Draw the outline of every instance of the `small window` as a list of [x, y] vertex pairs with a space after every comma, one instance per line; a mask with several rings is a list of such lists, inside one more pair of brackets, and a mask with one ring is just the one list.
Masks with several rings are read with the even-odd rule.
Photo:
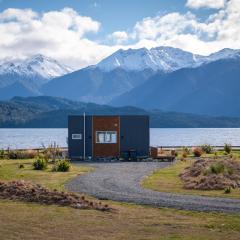
[[96, 143], [117, 143], [117, 132], [115, 131], [97, 131], [96, 134]]
[[81, 140], [82, 138], [82, 134], [72, 134], [72, 139], [75, 140]]

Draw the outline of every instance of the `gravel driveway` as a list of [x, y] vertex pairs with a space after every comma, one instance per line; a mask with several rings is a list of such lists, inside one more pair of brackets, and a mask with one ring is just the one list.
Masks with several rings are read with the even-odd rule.
[[150, 205], [158, 207], [167, 207], [179, 209], [203, 211], [210, 211], [234, 213], [240, 213], [240, 199], [219, 198], [177, 194], [158, 192], [142, 188], [140, 184], [144, 176], [151, 174], [152, 171], [158, 168], [162, 168], [167, 166], [171, 163], [137, 162], [131, 162], [129, 163], [82, 163], [78, 165], [90, 166], [95, 168], [95, 171], [77, 177], [70, 182], [66, 184], [66, 188], [71, 191], [83, 193], [93, 196], [100, 199], [105, 199]]

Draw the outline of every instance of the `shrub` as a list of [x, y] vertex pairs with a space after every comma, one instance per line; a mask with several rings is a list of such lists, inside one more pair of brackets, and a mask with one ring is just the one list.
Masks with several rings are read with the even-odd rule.
[[70, 162], [67, 160], [59, 160], [57, 161], [56, 162], [54, 166], [53, 165], [52, 171], [62, 172], [66, 172], [69, 171], [70, 167]]
[[227, 144], [227, 142], [224, 146], [224, 150], [227, 154], [231, 153], [232, 149], [232, 148], [231, 144]]
[[33, 164], [34, 171], [35, 170], [45, 170], [47, 168], [47, 164], [46, 160], [39, 158], [35, 160]]
[[19, 166], [20, 170], [22, 168], [24, 168], [24, 166], [25, 165], [21, 164]]
[[55, 162], [58, 158], [62, 156], [62, 152], [58, 145], [57, 145], [55, 141], [52, 145], [51, 143], [48, 147], [45, 147], [43, 144], [43, 153], [42, 151], [44, 159], [47, 161], [52, 160], [50, 161]]
[[202, 154], [203, 153], [202, 148], [198, 147], [196, 147], [193, 149], [193, 153], [195, 157], [200, 157]]
[[28, 159], [32, 159], [37, 157], [38, 153], [36, 150], [28, 150], [24, 151], [25, 158]]
[[37, 151], [33, 150], [9, 150], [8, 155], [9, 159], [32, 159], [36, 157], [37, 155]]
[[173, 156], [177, 157], [178, 156], [178, 152], [174, 149], [172, 149], [171, 152], [171, 156]]
[[15, 150], [9, 150], [8, 155], [9, 159], [22, 159], [22, 155], [21, 151]]
[[208, 144], [205, 144], [201, 146], [202, 150], [206, 153], [209, 154], [213, 152], [213, 147], [212, 146]]
[[230, 194], [231, 192], [231, 187], [228, 187], [224, 189], [224, 193], [226, 194]]
[[185, 152], [183, 152], [182, 155], [183, 158], [187, 158], [187, 153]]
[[188, 147], [183, 147], [182, 149], [183, 153], [187, 153], [185, 154], [189, 155], [191, 151]]
[[0, 149], [0, 159], [3, 159], [4, 157], [4, 150], [2, 149]]
[[225, 167], [222, 163], [218, 162], [216, 163], [211, 165], [210, 167], [211, 173], [218, 174], [223, 173], [225, 171]]

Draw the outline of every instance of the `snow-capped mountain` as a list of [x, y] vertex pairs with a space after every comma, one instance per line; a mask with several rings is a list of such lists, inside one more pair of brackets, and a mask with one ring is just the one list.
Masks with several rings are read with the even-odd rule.
[[50, 79], [56, 77], [61, 76], [68, 73], [72, 71], [72, 69], [71, 68], [66, 66], [51, 58], [39, 54], [24, 60], [8, 60], [4, 62], [0, 65], [0, 75], [7, 74], [16, 74], [30, 77], [33, 76], [39, 76], [45, 79]]
[[5, 93], [4, 95], [9, 96], [22, 96], [27, 94], [37, 95], [41, 94], [39, 90], [42, 85], [45, 84], [52, 79], [66, 74], [72, 72], [72, 69], [64, 65], [53, 59], [39, 54], [27, 59], [21, 60], [10, 59], [2, 60], [0, 64], [0, 87], [1, 91]]
[[[206, 56], [202, 56], [171, 47], [157, 47], [149, 50], [145, 48], [124, 50], [119, 50], [97, 64], [54, 79], [46, 84], [45, 83], [41, 89], [42, 93], [49, 96], [56, 96], [89, 102], [105, 104], [113, 102], [115, 98], [121, 98], [122, 94], [133, 90], [143, 84], [148, 84], [148, 82], [154, 75], [158, 74], [159, 78], [164, 78], [165, 75], [183, 68], [196, 68], [209, 63], [214, 62], [220, 59], [230, 59], [239, 57], [240, 50], [233, 50], [225, 49], [217, 53]], [[136, 99], [141, 98], [141, 93], [135, 96]]]
[[211, 62], [216, 61], [221, 59], [232, 58], [240, 57], [240, 50], [228, 49], [227, 48], [215, 53], [205, 56], [194, 54], [177, 48], [169, 47], [159, 47], [155, 48], [148, 49], [144, 48], [138, 49], [119, 50], [108, 57], [104, 59], [95, 66], [99, 68], [104, 71], [112, 71], [113, 69], [120, 68], [130, 71], [141, 71], [145, 69], [151, 69], [154, 71], [171, 72], [182, 68], [191, 67], [196, 67], [202, 64]]
[[240, 56], [240, 50], [238, 49], [232, 49], [227, 48], [223, 49], [215, 53], [208, 55], [210, 56], [205, 57], [205, 61], [211, 62], [216, 61], [222, 59], [228, 59], [239, 58]]
[[144, 48], [138, 49], [119, 50], [103, 60], [95, 66], [105, 71], [110, 71], [116, 68], [122, 68], [126, 70], [133, 71], [131, 70], [137, 71], [147, 69], [151, 69], [155, 71], [160, 70], [160, 71], [169, 72], [182, 68], [187, 67], [191, 67], [203, 61], [204, 57], [202, 56], [190, 53], [177, 48], [167, 47], [159, 47], [155, 48], [148, 49]]

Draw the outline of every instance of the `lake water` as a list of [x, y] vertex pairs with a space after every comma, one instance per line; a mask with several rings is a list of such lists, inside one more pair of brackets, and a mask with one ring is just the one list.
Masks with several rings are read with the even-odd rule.
[[[229, 143], [235, 146], [240, 146], [240, 128], [225, 128], [221, 129], [215, 128], [155, 128], [150, 130], [150, 142], [151, 146], [194, 146], [203, 144], [207, 143], [212, 145], [219, 146], [224, 145], [224, 143]], [[12, 149], [19, 148], [17, 149], [34, 148], [39, 148], [43, 145], [47, 146], [54, 142], [62, 147], [67, 147], [67, 128], [55, 129], [0, 129], [0, 149], [4, 148], [5, 150], [9, 147]]]

